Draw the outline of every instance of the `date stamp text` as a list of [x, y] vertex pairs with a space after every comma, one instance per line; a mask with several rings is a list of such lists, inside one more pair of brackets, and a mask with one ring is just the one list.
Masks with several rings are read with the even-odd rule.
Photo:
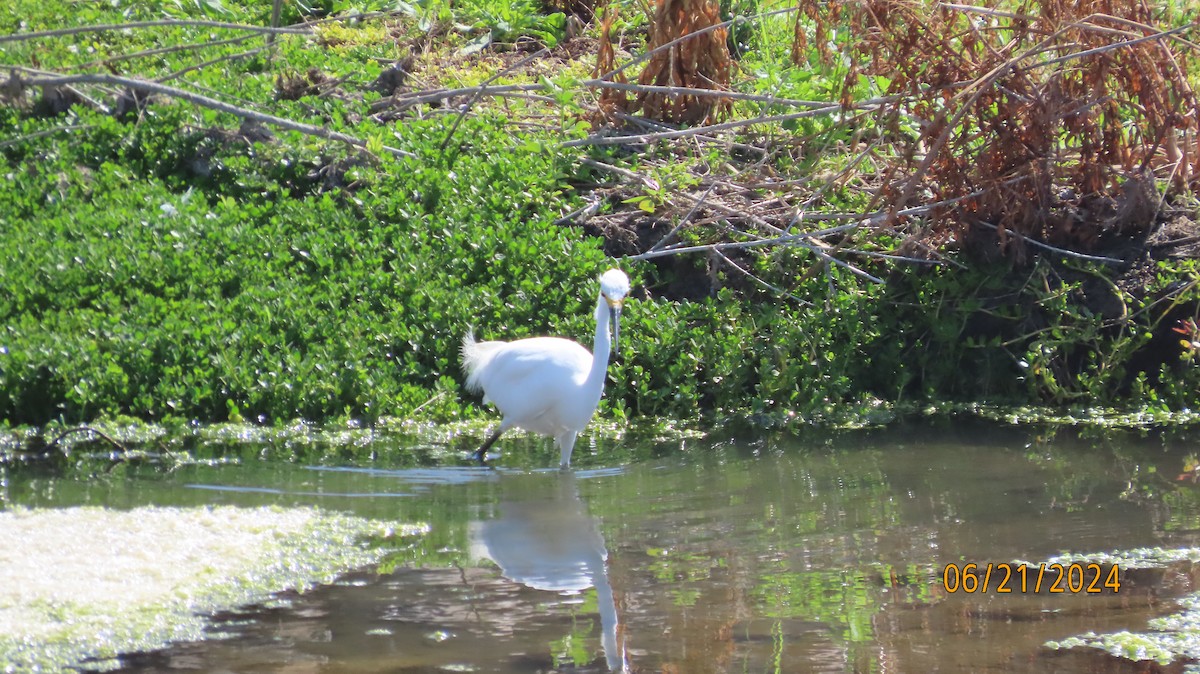
[[996, 594], [1017, 593], [1025, 594], [1047, 592], [1053, 594], [1098, 594], [1106, 591], [1119, 592], [1121, 584], [1119, 565], [1103, 566], [1097, 563], [1057, 563], [1032, 565], [1021, 563], [952, 563], [946, 565], [943, 571], [943, 586], [948, 593], [982, 594], [991, 592]]

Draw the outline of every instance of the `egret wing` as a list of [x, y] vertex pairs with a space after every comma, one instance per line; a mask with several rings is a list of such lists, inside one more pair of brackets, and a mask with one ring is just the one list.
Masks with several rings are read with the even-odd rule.
[[484, 391], [485, 401], [494, 403], [508, 422], [529, 430], [551, 434], [560, 432], [564, 419], [554, 418], [553, 412], [571, 399], [586, 377], [591, 366], [591, 353], [573, 341], [556, 338], [532, 338], [504, 344], [493, 350], [471, 375]]

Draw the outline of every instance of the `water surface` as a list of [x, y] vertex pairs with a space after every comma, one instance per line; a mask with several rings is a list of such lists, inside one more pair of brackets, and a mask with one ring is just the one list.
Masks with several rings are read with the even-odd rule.
[[517, 672], [625, 670], [639, 672], [914, 672], [1137, 671], [1096, 652], [1055, 652], [1041, 644], [1088, 631], [1143, 630], [1148, 618], [1173, 612], [1172, 598], [1193, 590], [1193, 569], [1123, 574], [1121, 590], [1093, 594], [949, 593], [941, 582], [947, 564], [1043, 560], [1055, 554], [1153, 546], [1195, 546], [1200, 511], [1186, 437], [1119, 433], [1091, 439], [992, 426], [943, 424], [821, 436], [770, 435], [674, 441], [630, 461], [610, 461], [582, 445], [573, 471], [538, 468], [553, 463], [553, 447], [536, 441], [514, 442], [492, 470], [468, 464], [412, 467], [266, 465], [191, 466], [165, 475], [149, 471], [83, 484], [54, 479], [14, 480], [9, 497], [20, 505], [316, 505], [372, 517], [429, 522], [430, 534], [395, 553], [383, 569], [366, 569], [300, 596], [219, 618], [214, 629], [228, 638], [126, 657], [126, 671], [345, 672]]

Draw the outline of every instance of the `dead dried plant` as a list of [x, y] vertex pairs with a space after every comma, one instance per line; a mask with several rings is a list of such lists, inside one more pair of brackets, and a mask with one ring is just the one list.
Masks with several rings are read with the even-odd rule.
[[[728, 88], [732, 63], [727, 44], [727, 29], [719, 28], [690, 39], [681, 40], [669, 48], [655, 53], [639, 76], [639, 83], [645, 85], [670, 86], [720, 90]], [[650, 28], [648, 49], [653, 50], [691, 34], [722, 23], [718, 3], [713, 0], [659, 0]], [[723, 99], [656, 93], [639, 94], [635, 107], [653, 120], [698, 123], [729, 111], [730, 104]]]
[[[613, 27], [616, 17], [616, 9], [611, 4], [606, 6], [602, 15], [596, 66], [592, 76], [597, 78], [607, 73], [614, 73], [612, 81], [626, 84], [627, 80], [622, 72], [617, 71], [615, 49], [613, 42]], [[597, 105], [600, 113], [605, 119], [613, 119], [616, 112], [624, 112], [628, 106], [628, 101], [624, 92], [614, 89], [600, 89]]]
[[[1196, 25], [1164, 30], [1156, 26], [1160, 15], [1143, 0], [1116, 0], [997, 2], [976, 6], [902, 0], [819, 3], [803, 0], [800, 20], [814, 23], [818, 52], [833, 29], [850, 36], [851, 73], [886, 77], [891, 102], [881, 109], [879, 120], [893, 138], [911, 138], [897, 149], [907, 167], [885, 186], [880, 196], [894, 211], [920, 203], [948, 201], [974, 193], [938, 215], [935, 227], [922, 234], [935, 241], [956, 233], [967, 238], [985, 231], [991, 240], [1020, 253], [1027, 238], [1077, 250], [1093, 250], [1109, 242], [1144, 235], [1153, 224], [1158, 202], [1154, 177], [1162, 178], [1175, 191], [1199, 187], [1200, 151], [1196, 143], [1200, 112], [1189, 78], [1199, 56], [1196, 45], [1179, 37]], [[794, 56], [803, 55], [805, 31], [798, 24]], [[980, 222], [997, 228], [972, 227]]]
[[[728, 31], [720, 16], [719, 4], [713, 0], [657, 0], [650, 24], [647, 51], [650, 56], [639, 76], [638, 83], [643, 86], [709, 90], [728, 90], [733, 62], [727, 46]], [[727, 99], [711, 96], [641, 90], [631, 104], [620, 91], [605, 91], [601, 107], [628, 112], [641, 111], [647, 118], [658, 121], [693, 124], [707, 122], [728, 113], [732, 106]], [[610, 8], [605, 13], [597, 65], [597, 76], [614, 71], [614, 55], [610, 32], [615, 10]]]

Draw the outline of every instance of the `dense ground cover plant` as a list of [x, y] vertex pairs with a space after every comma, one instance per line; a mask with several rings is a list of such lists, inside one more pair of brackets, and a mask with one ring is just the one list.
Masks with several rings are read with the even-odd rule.
[[[146, 140], [119, 137], [126, 147], [99, 149], [91, 142], [63, 142], [64, 162], [50, 163], [45, 154], [15, 164], [2, 204], [11, 247], [2, 268], [8, 292], [0, 309], [4, 323], [3, 418], [39, 423], [61, 415], [77, 420], [121, 411], [152, 418], [175, 414], [211, 419], [233, 414], [274, 419], [374, 416], [420, 406], [439, 388], [454, 388], [457, 342], [469, 324], [504, 326], [507, 312], [545, 317], [548, 307], [581, 308], [578, 291], [603, 264], [597, 247], [547, 223], [545, 211], [560, 180], [552, 157], [534, 150], [462, 156], [451, 171], [422, 169], [403, 160], [387, 166], [352, 196], [295, 194], [258, 172], [272, 170], [244, 160], [227, 184], [216, 180], [204, 190], [169, 185], [178, 175], [156, 175], [166, 150], [148, 146], [173, 137], [167, 134]], [[501, 125], [469, 121], [460, 132], [475, 142], [497, 145], [511, 140]], [[437, 122], [406, 127], [418, 139], [446, 129]], [[85, 167], [71, 148], [88, 148], [104, 159]], [[437, 409], [452, 414], [457, 396], [444, 396]], [[514, 324], [513, 335], [540, 327]]]
[[[779, 172], [795, 171], [805, 205], [854, 213], [869, 208], [883, 171], [865, 171], [863, 157], [882, 167], [882, 143], [918, 128], [882, 128], [863, 115], [824, 114], [762, 123], [732, 154], [709, 146], [651, 140], [640, 154], [571, 145], [589, 140], [577, 63], [560, 50], [561, 71], [506, 72], [529, 57], [480, 43], [478, 30], [454, 31], [447, 8], [425, 3], [371, 19], [324, 22], [305, 34], [279, 34], [270, 47], [234, 28], [183, 23], [0, 43], [3, 63], [66, 72], [113, 72], [158, 80], [241, 106], [235, 113], [167, 95], [146, 96], [89, 86], [25, 87], [11, 79], [0, 115], [0, 151], [6, 159], [0, 214], [7, 250], [0, 262], [0, 418], [9, 423], [77, 422], [103, 416], [272, 422], [419, 415], [442, 420], [479, 412], [461, 394], [457, 349], [468, 325], [489, 339], [555, 332], [588, 341], [595, 277], [616, 255], [640, 253], [671, 230], [683, 244], [746, 243], [802, 228], [786, 195], [778, 212], [761, 209]], [[623, 262], [638, 282], [605, 403], [609, 415], [695, 418], [708, 413], [834, 421], [884, 402], [951, 399], [1070, 405], [1195, 405], [1198, 377], [1170, 329], [1197, 312], [1195, 272], [1188, 259], [1129, 258], [1145, 282], [1123, 283], [1103, 264], [971, 259], [945, 246], [935, 267], [898, 265], [883, 256], [912, 243], [911, 231], [865, 227], [812, 248], [706, 248], [707, 255]], [[729, 29], [730, 55], [743, 61], [730, 77], [753, 94], [815, 99], [880, 94], [882, 84], [821, 53], [852, 46], [813, 34], [809, 69], [783, 59], [794, 46], [792, 16], [778, 15]], [[71, 25], [187, 17], [263, 26], [270, 18], [261, 3], [136, 3], [73, 14], [52, 3], [22, 3], [0, 18], [0, 27], [11, 35]], [[454, 84], [538, 77], [541, 97], [489, 100], [434, 96], [408, 103], [410, 71], [437, 59], [447, 67], [418, 74]], [[387, 7], [285, 5], [284, 23]], [[777, 112], [769, 98], [733, 100], [731, 115]], [[276, 121], [296, 121], [353, 139], [339, 144]], [[586, 200], [599, 206], [599, 215], [578, 228], [565, 226]], [[534, 37], [549, 25], [532, 20], [493, 27]], [[724, 12], [751, 17], [772, 8], [732, 4]], [[481, 21], [486, 12], [462, 5], [463, 18]], [[822, 250], [847, 251], [840, 267]], [[626, 7], [623, 26], [640, 31]]]

